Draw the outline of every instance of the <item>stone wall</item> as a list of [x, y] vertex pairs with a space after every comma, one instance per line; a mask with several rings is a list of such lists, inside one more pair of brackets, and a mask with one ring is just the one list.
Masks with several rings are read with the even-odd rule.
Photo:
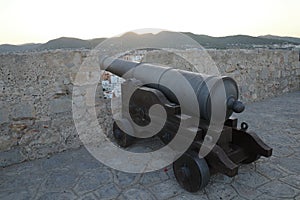
[[72, 94], [73, 82], [78, 69], [84, 59], [88, 54], [83, 51], [58, 51], [23, 54], [12, 54], [0, 55], [0, 157], [0, 166], [6, 166], [15, 163], [47, 156], [53, 153], [59, 152], [67, 149], [80, 147], [81, 143], [78, 137], [74, 124], [72, 114]]
[[277, 96], [281, 94], [300, 89], [300, 70], [299, 51], [269, 50], [229, 50], [227, 51], [210, 51], [209, 53], [216, 62], [218, 67], [222, 74], [233, 77], [237, 82], [239, 86], [242, 101], [255, 101], [265, 99], [265, 98]]
[[[0, 55], [0, 167], [42, 157], [71, 148], [76, 148], [82, 145], [77, 134], [72, 115], [72, 91], [74, 79], [79, 67], [87, 56], [89, 52], [81, 51], [68, 51], [59, 50], [55, 51], [24, 54], [10, 54]], [[299, 90], [300, 74], [299, 53], [294, 51], [242, 50], [211, 50], [209, 52], [222, 74], [232, 76], [239, 84], [242, 99], [248, 101], [258, 100], [294, 90]], [[99, 122], [104, 126], [106, 130], [111, 128], [110, 101], [102, 99], [101, 89], [99, 85], [96, 98], [98, 99], [97, 110], [102, 109], [103, 111], [97, 113]], [[160, 60], [160, 63], [165, 63], [164, 56], [153, 53], [146, 56], [146, 60]], [[193, 51], [179, 52], [185, 54], [191, 59], [195, 59]], [[181, 63], [174, 59], [166, 56], [169, 63]], [[189, 65], [181, 67], [189, 69]]]
[[[171, 52], [161, 51], [153, 51], [146, 54], [143, 60], [145, 62], [153, 62], [175, 67], [181, 69], [186, 69], [196, 71], [188, 61], [193, 63], [199, 70], [201, 72], [215, 75], [217, 70], [222, 75], [229, 76], [235, 79], [238, 84], [240, 92], [240, 99], [246, 102], [261, 100], [269, 97], [273, 97], [290, 91], [294, 91], [300, 89], [300, 68], [299, 51], [273, 50], [208, 50], [208, 54], [205, 52], [201, 52], [193, 50], [188, 50], [186, 51], [175, 51]], [[215, 70], [210, 70], [214, 66], [218, 68]], [[210, 58], [206, 58], [209, 54]], [[202, 64], [198, 64], [200, 60]]]

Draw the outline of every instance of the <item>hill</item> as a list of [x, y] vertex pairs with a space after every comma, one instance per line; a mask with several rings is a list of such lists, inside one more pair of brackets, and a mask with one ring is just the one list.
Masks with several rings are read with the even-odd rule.
[[66, 49], [83, 48], [87, 48], [88, 46], [88, 45], [87, 41], [75, 38], [72, 38], [62, 37], [57, 39], [51, 40], [44, 44], [42, 44], [35, 49], [39, 50], [54, 49]]
[[276, 40], [282, 40], [292, 43], [298, 43], [299, 45], [300, 41], [300, 38], [293, 37], [289, 37], [285, 36], [286, 37], [279, 36], [269, 35], [265, 35], [263, 36], [259, 36], [259, 38], [271, 39]]
[[43, 50], [62, 49], [90, 49], [95, 47], [100, 43], [106, 39], [104, 38], [98, 38], [90, 40], [85, 40], [74, 38], [62, 37], [57, 39], [51, 40], [44, 44], [42, 44], [35, 49], [38, 50]]
[[[286, 48], [285, 46], [292, 48], [300, 45], [300, 38], [290, 37], [284, 37], [269, 35], [256, 37], [245, 35], [238, 35], [222, 37], [214, 37], [206, 35], [199, 35], [189, 32], [182, 33], [190, 37], [200, 44], [205, 48], [224, 49], [240, 48], [241, 49], [264, 48]], [[172, 48], [187, 48], [189, 47], [181, 37], [178, 37], [178, 34], [173, 32], [164, 31], [157, 34], [138, 34], [131, 32], [129, 32], [119, 37], [111, 38], [110, 42], [114, 43], [111, 48], [121, 48], [123, 43], [130, 44], [127, 48], [139, 46], [156, 46], [157, 48], [166, 47], [162, 44], [172, 44]], [[0, 53], [9, 52], [18, 52], [37, 51], [59, 49], [91, 49], [95, 47], [107, 38], [97, 38], [89, 40], [84, 40], [76, 38], [62, 37], [47, 42], [43, 44], [34, 44], [14, 45], [6, 44], [0, 45]]]
[[300, 44], [300, 40], [299, 42], [295, 41], [288, 41], [283, 39], [279, 39], [256, 37], [244, 35], [238, 35], [222, 37], [213, 37], [205, 35], [198, 35], [191, 33], [185, 33], [206, 48], [217, 48], [221, 49], [234, 48], [252, 48], [258, 45], [261, 46], [267, 46], [265, 47], [271, 46], [275, 44], [281, 45], [285, 44], [290, 43], [297, 45]]
[[6, 44], [0, 45], [0, 53], [11, 52], [19, 52], [38, 51], [48, 50], [61, 49], [91, 49], [95, 47], [100, 43], [106, 39], [104, 38], [98, 38], [90, 40], [85, 40], [74, 38], [62, 37], [52, 40], [48, 41], [47, 43], [41, 44], [34, 44], [14, 45]]
[[39, 46], [41, 45], [39, 44], [29, 44], [19, 45], [3, 44], [4, 45], [0, 45], [0, 53], [3, 52], [17, 52], [21, 51], [21, 52], [34, 50], [35, 49]]

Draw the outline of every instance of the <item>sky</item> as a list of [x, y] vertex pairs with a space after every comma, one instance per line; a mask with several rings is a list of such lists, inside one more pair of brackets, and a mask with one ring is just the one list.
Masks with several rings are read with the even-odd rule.
[[105, 37], [112, 37], [132, 30], [148, 28], [155, 28], [173, 31], [188, 32], [192, 32], [196, 34], [206, 34], [212, 36], [224, 36], [241, 34], [255, 36], [270, 34], [275, 35], [300, 37], [300, 0], [183, 0], [149, 0], [145, 1], [141, 0], [86, 0], [82, 1], [70, 0], [0, 0], [0, 44], [6, 44], [43, 43], [62, 36], [86, 39]]

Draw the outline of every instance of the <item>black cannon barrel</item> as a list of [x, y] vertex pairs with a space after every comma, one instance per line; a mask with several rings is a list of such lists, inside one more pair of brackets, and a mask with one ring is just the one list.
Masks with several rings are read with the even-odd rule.
[[[214, 105], [216, 110], [221, 109], [226, 109], [226, 119], [230, 117], [233, 112], [239, 113], [243, 111], [245, 107], [243, 103], [237, 100], [239, 93], [237, 84], [232, 78], [225, 76], [215, 76], [176, 69], [156, 64], [132, 62], [120, 59], [115, 59], [111, 57], [100, 57], [100, 67], [102, 70], [106, 70], [118, 76], [128, 79], [135, 78], [148, 86], [159, 90], [171, 101], [178, 104], [178, 100], [174, 94], [186, 95], [184, 96], [187, 97], [192, 96], [187, 89], [186, 85], [177, 79], [178, 75], [183, 76], [193, 89], [196, 95], [198, 105], [200, 110], [200, 117], [206, 120], [210, 120], [212, 113], [212, 105]], [[196, 115], [199, 111], [195, 110], [195, 105], [191, 98], [185, 98], [185, 101], [181, 107], [185, 107], [188, 113], [187, 114]]]

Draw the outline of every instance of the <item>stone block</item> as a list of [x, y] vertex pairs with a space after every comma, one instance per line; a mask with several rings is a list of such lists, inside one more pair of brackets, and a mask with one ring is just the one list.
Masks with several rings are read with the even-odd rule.
[[13, 114], [13, 118], [16, 119], [30, 118], [34, 118], [35, 116], [35, 111], [34, 107], [31, 103], [27, 102], [21, 102], [21, 103], [14, 107]]
[[80, 71], [76, 73], [72, 73], [70, 78], [71, 82], [75, 85], [83, 86], [84, 85], [89, 85], [98, 84], [100, 80], [100, 71], [92, 70], [88, 70], [90, 71]]
[[281, 82], [281, 87], [284, 88], [286, 88], [288, 85], [288, 81], [289, 80], [285, 79]]
[[250, 84], [252, 85], [249, 85], [249, 90], [250, 92], [254, 92], [255, 91], [255, 87], [254, 84]]
[[257, 94], [255, 93], [253, 94], [251, 95], [253, 96], [251, 96], [253, 100], [256, 100], [257, 98]]
[[71, 77], [65, 77], [63, 80], [63, 84], [65, 84], [66, 85], [71, 83], [70, 78]]
[[16, 142], [15, 142], [13, 137], [9, 135], [1, 135], [0, 138], [0, 151], [4, 151], [8, 150], [15, 145]]
[[18, 145], [27, 145], [38, 138], [40, 134], [40, 131], [35, 129], [31, 129], [31, 130], [26, 131], [24, 135], [22, 135], [22, 136], [18, 143], [20, 144]]
[[33, 140], [30, 141], [30, 139], [31, 138], [24, 138], [29, 140], [27, 141], [24, 140], [24, 142], [29, 142], [28, 147], [31, 147], [38, 146], [42, 147], [41, 151], [51, 152], [52, 148], [51, 150], [52, 146], [54, 149], [59, 146], [59, 144], [61, 141], [61, 137], [59, 132], [54, 131], [44, 130], [45, 131], [33, 133], [39, 136], [35, 138], [37, 139], [34, 139], [34, 135], [31, 137]]
[[63, 98], [61, 99], [53, 99], [50, 103], [50, 112], [53, 113], [61, 113], [71, 111], [72, 107], [72, 103], [71, 99], [67, 98]]
[[9, 113], [8, 108], [2, 107], [4, 108], [0, 108], [0, 124], [2, 124], [8, 122], [9, 122]]
[[249, 76], [253, 79], [255, 79], [257, 76], [257, 72], [254, 70], [250, 70], [249, 72]]
[[21, 149], [17, 148], [19, 149], [14, 149], [9, 151], [1, 152], [0, 153], [0, 167], [5, 167], [14, 164], [23, 162], [26, 159], [21, 152]]
[[86, 82], [88, 75], [88, 73], [84, 72], [75, 72], [70, 74], [70, 78], [71, 82], [75, 85], [82, 85]]
[[233, 72], [237, 69], [236, 66], [232, 65], [229, 65], [225, 70], [226, 73], [232, 73]]
[[268, 78], [270, 73], [269, 73], [268, 69], [264, 68], [263, 68], [261, 72], [261, 78], [263, 79], [267, 79]]
[[281, 78], [282, 74], [282, 71], [278, 70], [277, 74], [277, 78]]

